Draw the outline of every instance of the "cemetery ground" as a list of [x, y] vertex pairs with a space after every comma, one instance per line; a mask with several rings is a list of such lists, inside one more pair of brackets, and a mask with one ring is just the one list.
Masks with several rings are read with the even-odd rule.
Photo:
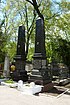
[[0, 86], [0, 105], [70, 105], [70, 89], [69, 91], [70, 87], [70, 84], [68, 84], [64, 86], [56, 86], [52, 89], [46, 92], [41, 92], [37, 94], [33, 95], [23, 94], [24, 93], [15, 88], [11, 88], [7, 86], [1, 85]]

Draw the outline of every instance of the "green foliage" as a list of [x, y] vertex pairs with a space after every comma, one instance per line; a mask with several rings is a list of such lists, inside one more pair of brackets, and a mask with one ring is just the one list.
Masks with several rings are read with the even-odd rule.
[[32, 59], [34, 52], [34, 47], [33, 47], [29, 49], [29, 52], [27, 58], [28, 61], [32, 61]]
[[58, 54], [61, 56], [63, 61], [68, 67], [70, 70], [70, 42], [67, 41], [62, 39], [59, 39], [59, 46], [57, 50]]
[[69, 2], [66, 0], [62, 0], [61, 4], [60, 5], [62, 9], [63, 12], [68, 12], [70, 9], [70, 2]]
[[13, 84], [14, 82], [11, 78], [10, 80], [6, 80], [5, 83], [9, 83]]

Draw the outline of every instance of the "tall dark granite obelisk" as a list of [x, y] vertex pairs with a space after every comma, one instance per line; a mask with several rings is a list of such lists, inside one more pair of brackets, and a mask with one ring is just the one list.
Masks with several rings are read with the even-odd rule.
[[21, 79], [21, 80], [25, 81], [24, 82], [28, 80], [27, 71], [25, 71], [25, 27], [23, 26], [19, 26], [18, 35], [17, 49], [16, 55], [14, 59], [15, 59], [15, 65], [16, 69], [13, 74], [13, 79], [17, 81]]
[[34, 81], [35, 83], [39, 82], [37, 83], [44, 85], [50, 82], [51, 81], [50, 78], [50, 73], [47, 68], [46, 52], [45, 45], [45, 34], [44, 23], [43, 19], [40, 18], [36, 20], [36, 28], [35, 43], [35, 50], [33, 58], [33, 65], [32, 76], [30, 77], [30, 81]]

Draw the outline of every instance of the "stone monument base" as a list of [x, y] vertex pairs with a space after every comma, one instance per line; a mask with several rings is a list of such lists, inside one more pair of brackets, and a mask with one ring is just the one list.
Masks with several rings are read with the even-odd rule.
[[19, 72], [15, 71], [14, 72], [10, 74], [12, 79], [15, 81], [23, 80], [21, 81], [25, 82], [29, 80], [28, 79], [27, 71], [23, 71]]
[[48, 71], [44, 72], [44, 70], [40, 70], [34, 69], [32, 70], [32, 74], [28, 80], [29, 82], [33, 82], [38, 85], [45, 85], [51, 82], [51, 78], [50, 80], [47, 73], [49, 72]]
[[55, 84], [51, 82], [45, 85], [43, 86], [45, 87], [43, 87], [41, 92], [46, 92], [51, 90], [51, 88], [52, 90], [55, 85]]

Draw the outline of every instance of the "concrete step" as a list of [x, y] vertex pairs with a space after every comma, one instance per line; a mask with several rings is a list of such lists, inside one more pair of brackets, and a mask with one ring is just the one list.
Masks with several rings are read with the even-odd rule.
[[40, 75], [33, 75], [29, 77], [32, 79], [33, 79], [37, 80], [35, 79], [39, 80], [37, 79], [41, 80], [42, 78], [42, 76]]
[[41, 72], [38, 70], [34, 70], [36, 69], [32, 70], [32, 75], [41, 75]]

